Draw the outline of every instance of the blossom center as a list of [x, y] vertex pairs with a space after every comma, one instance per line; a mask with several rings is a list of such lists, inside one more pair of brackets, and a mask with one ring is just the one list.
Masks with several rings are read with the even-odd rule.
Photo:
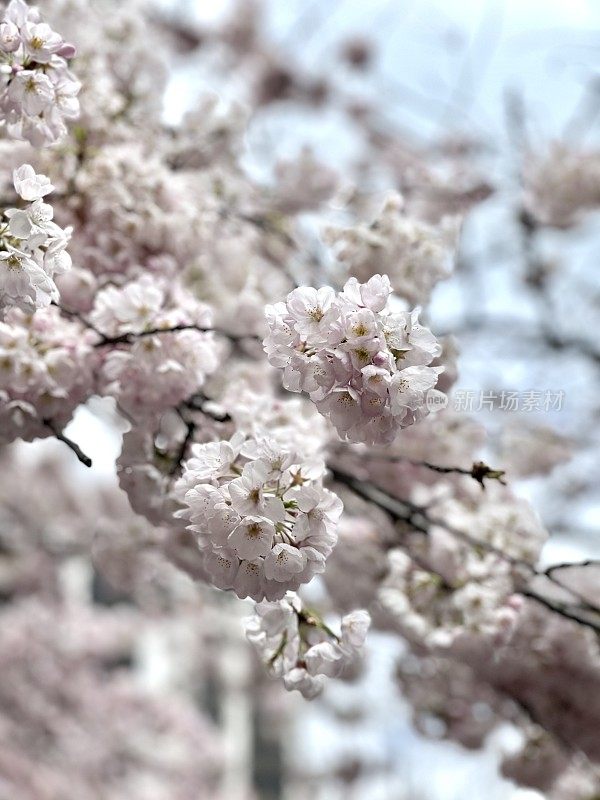
[[369, 351], [365, 348], [360, 348], [354, 351], [358, 359], [362, 362], [368, 362], [370, 359], [370, 355]]
[[18, 271], [22, 269], [22, 263], [19, 257], [13, 254], [11, 254], [6, 260], [5, 262], [9, 270]]
[[258, 503], [260, 499], [260, 491], [258, 488], [255, 488], [251, 489], [248, 496], [250, 501], [255, 504], [259, 504]]
[[255, 539], [259, 537], [262, 531], [261, 526], [257, 523], [253, 523], [247, 526], [247, 536], [252, 539]]

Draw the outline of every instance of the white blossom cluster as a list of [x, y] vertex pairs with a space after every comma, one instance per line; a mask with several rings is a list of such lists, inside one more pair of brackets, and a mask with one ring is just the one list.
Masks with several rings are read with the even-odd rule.
[[249, 437], [238, 431], [231, 440], [194, 445], [177, 488], [185, 508], [176, 513], [190, 521], [189, 529], [194, 532], [204, 556], [205, 567], [213, 584], [222, 589], [232, 589], [241, 598], [276, 600], [282, 598], [287, 590], [296, 589], [324, 570], [326, 561], [337, 540], [336, 526], [342, 511], [342, 504], [338, 497], [321, 485], [326, 466], [320, 458], [310, 458], [268, 435]]
[[142, 274], [172, 275], [195, 256], [199, 247], [198, 240], [205, 202], [184, 173], [169, 172], [156, 150], [141, 141], [123, 143], [112, 140], [103, 147], [89, 154], [81, 168], [72, 174], [81, 205], [85, 210], [82, 219], [76, 218], [78, 234], [79, 258], [98, 277], [107, 276], [118, 282], [135, 278]]
[[89, 332], [83, 334], [76, 324], [64, 319], [56, 308], [50, 307], [30, 316], [17, 309], [9, 310], [4, 322], [0, 322], [0, 443], [9, 442], [18, 437], [26, 440], [51, 435], [52, 431], [43, 424], [43, 420], [52, 420], [55, 425], [66, 424], [74, 410], [92, 393], [94, 387], [93, 378], [94, 354]]
[[174, 283], [146, 275], [119, 288], [112, 286], [98, 292], [90, 320], [102, 335], [115, 338], [131, 335], [132, 339], [108, 350], [103, 361], [100, 378], [103, 392], [116, 398], [121, 409], [133, 418], [144, 418], [174, 407], [199, 390], [206, 376], [217, 367], [218, 357], [212, 334], [210, 309]]
[[11, 0], [0, 24], [0, 116], [8, 134], [12, 138], [28, 140], [34, 147], [42, 147], [54, 143], [66, 133], [65, 119], [76, 119], [79, 114], [79, 103], [76, 97], [81, 87], [68, 68], [68, 62], [75, 54], [74, 46], [64, 41], [62, 37], [43, 21], [37, 8], [31, 8], [22, 0]]
[[[245, 431], [248, 435], [260, 438], [267, 430], [270, 437], [286, 447], [302, 454], [304, 461], [320, 457], [324, 448], [330, 443], [331, 435], [328, 424], [312, 404], [299, 397], [290, 395], [283, 397], [278, 394], [273, 397], [264, 377], [260, 392], [250, 389], [242, 376], [236, 377], [235, 373], [227, 375], [227, 386], [222, 395], [222, 408], [230, 414], [236, 429]], [[258, 372], [256, 365], [252, 364], [254, 375]], [[271, 372], [270, 367], [265, 363], [266, 368]]]
[[266, 315], [270, 331], [264, 342], [264, 349], [271, 364], [283, 370], [283, 384], [289, 391], [306, 392], [322, 414], [330, 419], [342, 439], [369, 444], [388, 444], [394, 439], [399, 429], [410, 425], [427, 415], [426, 397], [436, 385], [441, 368], [428, 366], [442, 350], [432, 333], [418, 322], [419, 310], [393, 312], [389, 307], [390, 283], [387, 276], [375, 275], [362, 285], [354, 277], [348, 280], [342, 292], [337, 293], [331, 288], [298, 287], [287, 296], [286, 302], [267, 306]]
[[29, 313], [48, 306], [52, 301], [58, 301], [59, 294], [54, 278], [66, 272], [71, 266], [71, 259], [66, 249], [71, 236], [71, 228], [62, 229], [53, 220], [53, 208], [42, 199], [55, 188], [44, 174], [36, 174], [32, 166], [24, 164], [13, 172], [13, 183], [18, 196], [29, 204], [22, 208], [11, 208], [4, 211], [5, 219], [0, 228], [0, 318], [6, 308], [15, 307]]
[[520, 610], [520, 600], [516, 594], [529, 566], [535, 564], [548, 535], [527, 503], [516, 497], [505, 487], [498, 484], [488, 485], [483, 499], [479, 488], [473, 483], [464, 485], [458, 494], [449, 486], [421, 487], [413, 493], [415, 503], [427, 506], [435, 497], [435, 512], [426, 541], [416, 545], [417, 561], [411, 554], [394, 548], [389, 554], [389, 572], [379, 592], [379, 600], [395, 618], [409, 638], [416, 637], [429, 645], [446, 649], [454, 642], [475, 634], [488, 636], [500, 642], [510, 639]]
[[246, 636], [258, 652], [272, 677], [282, 677], [285, 688], [289, 691], [297, 690], [307, 699], [313, 699], [321, 693], [325, 683], [325, 677], [336, 677], [350, 664], [356, 660], [364, 644], [371, 620], [368, 611], [356, 610], [343, 617], [341, 621], [341, 632], [339, 636], [330, 629], [316, 612], [304, 607], [299, 597], [290, 591], [283, 600], [276, 602], [261, 602], [255, 608], [255, 614], [246, 621]]
[[121, 489], [125, 492], [132, 509], [155, 525], [160, 525], [168, 521], [173, 522], [173, 513], [177, 508], [169, 492], [171, 464], [161, 451], [156, 448], [154, 431], [134, 427], [124, 434], [121, 453], [117, 461], [117, 472]]
[[[513, 607], [509, 599], [514, 589], [509, 570], [503, 561], [489, 554], [480, 558], [467, 558], [464, 567], [455, 571], [461, 578], [455, 583], [446, 583], [444, 576], [419, 566], [403, 551], [395, 549], [389, 555], [389, 572], [384, 585], [379, 592], [379, 599], [386, 610], [398, 619], [400, 627], [410, 640], [426, 641], [428, 646], [446, 648], [458, 637], [468, 633], [498, 635], [499, 639], [510, 634], [517, 617], [518, 608]], [[436, 543], [440, 551], [444, 545]]]
[[324, 232], [325, 241], [332, 247], [337, 258], [348, 269], [348, 273], [365, 282], [376, 273], [384, 272], [390, 276], [397, 294], [413, 304], [425, 304], [430, 298], [431, 292], [437, 283], [451, 276], [459, 231], [459, 220], [455, 217], [447, 218], [439, 225], [435, 226], [404, 213], [402, 196], [392, 192], [387, 198], [379, 214], [373, 222], [345, 228], [330, 226]]

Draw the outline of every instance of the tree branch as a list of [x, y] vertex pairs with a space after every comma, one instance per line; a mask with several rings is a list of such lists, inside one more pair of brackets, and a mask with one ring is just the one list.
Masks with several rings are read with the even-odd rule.
[[107, 336], [96, 331], [101, 337], [100, 341], [94, 344], [95, 348], [124, 344], [132, 344], [139, 339], [151, 336], [173, 333], [190, 330], [192, 330], [203, 333], [214, 333], [224, 337], [235, 343], [250, 340], [261, 341], [259, 337], [252, 335], [237, 335], [228, 333], [219, 329], [202, 327], [196, 324], [180, 324], [166, 328], [155, 328], [138, 332], [130, 332], [114, 336]]
[[197, 392], [182, 404], [184, 406], [190, 410], [199, 412], [209, 417], [215, 421], [223, 423], [232, 421], [231, 415], [226, 412], [222, 413], [222, 414], [207, 408], [207, 404], [210, 403], [210, 399], [200, 392]]
[[427, 461], [414, 460], [403, 456], [389, 456], [385, 454], [380, 454], [376, 453], [361, 453], [360, 458], [368, 460], [379, 460], [391, 463], [406, 463], [417, 467], [421, 467], [442, 474], [458, 474], [471, 477], [475, 480], [485, 489], [484, 480], [498, 480], [501, 484], [506, 485], [506, 481], [504, 479], [505, 471], [491, 468], [482, 461], [474, 462], [470, 469], [454, 466], [445, 466], [437, 465]]
[[49, 419], [41, 420], [45, 426], [51, 430], [54, 437], [68, 446], [77, 457], [80, 462], [86, 467], [91, 468], [92, 464], [92, 461], [75, 442], [66, 436], [63, 432], [58, 429], [53, 421]]
[[[526, 569], [532, 578], [541, 575], [551, 578], [552, 570], [564, 565], [556, 565], [540, 572], [529, 562], [512, 556], [486, 541], [478, 539], [466, 532], [458, 529], [443, 520], [431, 517], [425, 508], [403, 499], [397, 498], [369, 482], [360, 480], [338, 468], [329, 466], [329, 470], [334, 480], [349, 488], [352, 492], [363, 499], [376, 505], [383, 510], [395, 521], [407, 522], [417, 531], [428, 535], [430, 526], [442, 527], [457, 538], [475, 548], [483, 549], [496, 555], [512, 565]], [[600, 615], [600, 609], [584, 600], [581, 606], [567, 606], [540, 594], [531, 588], [524, 587], [517, 590], [519, 594], [541, 604], [550, 611], [590, 629], [600, 635], [600, 623], [581, 615], [587, 611]], [[599, 563], [593, 559], [573, 566], [580, 566]], [[566, 592], [570, 590], [559, 583]], [[427, 568], [414, 559], [418, 565]], [[449, 583], [447, 588], [453, 588]], [[571, 592], [572, 597], [577, 596]]]
[[67, 308], [56, 302], [51, 303], [58, 308], [63, 315], [72, 319], [76, 319], [89, 330], [93, 331], [99, 338], [98, 342], [94, 343], [94, 348], [124, 344], [132, 344], [139, 339], [150, 336], [192, 330], [204, 333], [214, 333], [224, 337], [235, 343], [252, 340], [261, 342], [262, 338], [252, 335], [235, 335], [219, 329], [202, 327], [196, 324], [181, 324], [165, 328], [155, 328], [138, 332], [129, 332], [113, 336], [104, 334], [79, 312]]
[[562, 605], [530, 589], [524, 589], [519, 592], [522, 596], [533, 600], [552, 612], [561, 616], [571, 621], [575, 622], [596, 632], [600, 636], [600, 624], [580, 616]]
[[186, 456], [189, 447], [193, 439], [196, 429], [196, 423], [191, 420], [186, 420], [180, 412], [181, 417], [186, 426], [186, 433], [174, 461], [170, 471], [170, 475], [173, 476], [179, 471]]
[[76, 319], [88, 329], [94, 332], [98, 336], [102, 338], [103, 334], [85, 317], [80, 312], [68, 309], [57, 302], [54, 301], [50, 304], [58, 308], [61, 314], [71, 319]]
[[428, 533], [428, 528], [416, 516], [422, 514], [424, 509], [409, 502], [394, 497], [373, 484], [363, 481], [336, 467], [328, 465], [328, 469], [335, 481], [344, 485], [353, 491], [357, 496], [382, 508], [396, 522], [400, 521], [410, 523], [414, 528], [422, 533]]

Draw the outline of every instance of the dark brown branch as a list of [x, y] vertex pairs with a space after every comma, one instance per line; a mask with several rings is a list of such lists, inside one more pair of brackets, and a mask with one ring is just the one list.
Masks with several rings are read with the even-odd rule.
[[211, 401], [207, 397], [200, 392], [198, 392], [175, 409], [186, 426], [186, 433], [173, 462], [170, 472], [172, 476], [176, 475], [179, 471], [186, 456], [190, 445], [193, 441], [198, 425], [194, 420], [188, 418], [187, 411], [199, 412], [217, 422], [227, 422], [232, 419], [228, 413], [221, 414], [211, 411], [206, 405]]
[[138, 332], [130, 332], [114, 336], [108, 336], [100, 334], [101, 340], [93, 345], [97, 348], [122, 344], [132, 344], [139, 339], [151, 336], [173, 333], [190, 330], [205, 333], [211, 332], [224, 337], [235, 343], [247, 340], [253, 340], [260, 341], [259, 337], [252, 335], [234, 335], [218, 329], [202, 327], [196, 324], [181, 324], [167, 328], [155, 328]]
[[524, 566], [533, 573], [533, 567], [527, 562], [511, 556], [488, 542], [476, 538], [465, 532], [451, 526], [443, 520], [430, 516], [426, 508], [412, 503], [404, 499], [397, 498], [371, 483], [360, 480], [336, 468], [328, 467], [335, 479], [351, 488], [356, 494], [384, 509], [394, 518], [409, 522], [418, 530], [427, 534], [430, 526], [441, 526], [457, 538], [476, 548], [483, 549], [496, 555], [514, 565]]
[[76, 443], [63, 434], [64, 433], [58, 429], [52, 420], [48, 419], [41, 420], [45, 426], [51, 430], [55, 438], [68, 446], [77, 457], [80, 462], [90, 469], [92, 465], [92, 460], [86, 455]]
[[88, 329], [94, 332], [98, 336], [102, 338], [103, 334], [88, 320], [80, 312], [68, 309], [59, 303], [53, 301], [51, 304], [58, 308], [61, 314], [71, 319], [76, 319]]
[[425, 510], [407, 501], [396, 498], [372, 484], [361, 480], [338, 468], [328, 465], [328, 469], [335, 481], [351, 489], [355, 494], [363, 499], [376, 505], [386, 511], [395, 522], [406, 522], [411, 524], [414, 528], [422, 533], [428, 533], [428, 527], [417, 517]]
[[595, 614], [600, 614], [600, 609], [586, 598], [579, 590], [568, 585], [562, 582], [559, 577], [555, 575], [555, 572], [571, 568], [576, 568], [590, 566], [600, 566], [600, 560], [592, 559], [587, 559], [581, 562], [564, 562], [552, 565], [544, 570], [537, 573], [539, 575], [545, 577], [556, 586], [565, 591], [578, 600], [582, 608]]
[[563, 562], [551, 565], [544, 570], [542, 574], [550, 577], [554, 571], [568, 568], [572, 568], [592, 566], [600, 566], [600, 559], [588, 559], [578, 562]]
[[170, 471], [171, 476], [176, 475], [179, 471], [186, 456], [189, 447], [193, 440], [196, 429], [196, 423], [191, 420], [186, 420], [182, 415], [182, 419], [186, 426], [186, 433], [177, 453]]
[[[384, 509], [395, 522], [409, 523], [413, 528], [421, 533], [427, 534], [428, 530], [417, 517], [423, 510], [419, 507], [393, 498], [372, 485], [359, 480], [341, 470], [329, 467], [332, 477], [338, 482], [349, 488], [358, 496], [367, 501], [375, 504]], [[444, 589], [452, 591], [456, 588], [449, 583], [445, 576], [437, 571], [410, 548], [405, 551], [412, 561], [420, 568], [429, 573], [436, 575]]]
[[181, 324], [166, 328], [155, 328], [138, 332], [129, 332], [113, 336], [104, 334], [79, 312], [68, 309], [53, 301], [52, 305], [56, 306], [64, 316], [77, 320], [88, 329], [92, 331], [99, 337], [99, 341], [93, 344], [95, 348], [123, 344], [132, 344], [138, 339], [150, 336], [192, 330], [204, 333], [212, 332], [228, 339], [234, 343], [253, 340], [262, 341], [259, 337], [252, 335], [235, 335], [219, 329], [202, 327], [196, 324]]
[[173, 333], [188, 330], [194, 330], [200, 332], [208, 332], [212, 329], [202, 327], [195, 324], [181, 324], [167, 328], [155, 328], [138, 332], [129, 332], [114, 336], [108, 336], [100, 334], [101, 340], [93, 345], [97, 348], [122, 344], [132, 344], [139, 339], [151, 336], [162, 334]]
[[563, 605], [558, 603], [530, 589], [523, 589], [519, 593], [525, 597], [531, 599], [545, 607], [548, 610], [576, 623], [593, 630], [600, 636], [600, 624], [580, 616]]
[[198, 392], [188, 399], [182, 405], [192, 411], [198, 411], [214, 420], [214, 421], [223, 423], [231, 421], [231, 417], [227, 412], [221, 413], [210, 410], [206, 405], [210, 403], [210, 399], [200, 392]]
[[369, 460], [380, 460], [392, 463], [406, 463], [417, 467], [421, 467], [442, 474], [457, 474], [471, 477], [475, 480], [485, 489], [484, 480], [498, 480], [501, 484], [506, 485], [504, 478], [505, 471], [491, 468], [481, 461], [474, 462], [470, 469], [454, 466], [443, 466], [424, 461], [415, 460], [402, 456], [389, 456], [384, 454], [380, 454], [376, 453], [360, 454], [361, 458]]

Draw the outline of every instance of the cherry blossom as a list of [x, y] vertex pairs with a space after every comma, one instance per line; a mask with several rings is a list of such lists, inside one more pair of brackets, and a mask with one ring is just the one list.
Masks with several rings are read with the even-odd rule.
[[71, 266], [70, 257], [66, 251], [71, 235], [71, 228], [63, 229], [53, 222], [53, 208], [40, 199], [54, 189], [47, 176], [35, 173], [31, 165], [25, 164], [13, 172], [13, 181], [16, 192], [24, 200], [32, 202], [23, 209], [11, 208], [4, 210], [4, 216], [7, 220], [0, 232], [0, 315], [6, 307], [16, 307], [26, 312], [45, 307], [58, 300], [60, 294], [53, 278], [66, 272]]
[[310, 462], [305, 466], [301, 453], [295, 452], [263, 433], [261, 437], [234, 436], [233, 440], [194, 445], [178, 486], [178, 494], [185, 507], [178, 515], [187, 519], [205, 557], [206, 567], [214, 583], [220, 588], [232, 588], [239, 597], [251, 597], [256, 600], [281, 598], [287, 590], [296, 589], [324, 570], [326, 561], [336, 542], [336, 528], [342, 509], [340, 500], [322, 485], [325, 465]]
[[[268, 713], [289, 714], [278, 684], [266, 689], [263, 674], [311, 700], [338, 677], [358, 714], [370, 694], [356, 683], [370, 626], [394, 638], [395, 679], [419, 733], [478, 750], [509, 725], [517, 743], [499, 756], [501, 773], [556, 800], [589, 800], [597, 790], [600, 603], [595, 559], [552, 564], [555, 530], [566, 553], [588, 540], [597, 435], [579, 400], [600, 359], [593, 338], [593, 291], [570, 294], [579, 259], [563, 257], [559, 237], [585, 234], [575, 225], [598, 206], [598, 152], [578, 142], [501, 144], [465, 130], [413, 141], [386, 112], [386, 92], [370, 98], [368, 83], [377, 45], [340, 49], [357, 74], [296, 62], [265, 35], [256, 3], [198, 28], [181, 13], [168, 17], [139, 3], [48, 0], [42, 14], [21, 0], [12, 0], [0, 18], [1, 217], [0, 224], [0, 584], [7, 637], [0, 650], [7, 690], [0, 694], [0, 725], [12, 743], [0, 753], [0, 768], [10, 796], [96, 798], [99, 784], [110, 800], [140, 794], [187, 799], [215, 794], [208, 759], [194, 760], [193, 749], [212, 754], [196, 703], [217, 683], [231, 680], [262, 717], [262, 697], [273, 692]], [[450, 390], [497, 389], [531, 375], [530, 397], [575, 371], [567, 414], [538, 419], [505, 406], [487, 422], [443, 405]], [[180, 120], [173, 114], [172, 55], [184, 66], [187, 51], [207, 85]], [[245, 630], [265, 669], [250, 670], [238, 616], [246, 597], [258, 605]], [[346, 146], [324, 151], [303, 120], [337, 126]], [[470, 223], [491, 194], [504, 215], [501, 225]], [[140, 688], [140, 680], [173, 680], [159, 700]], [[143, 669], [144, 658], [158, 646], [169, 669]], [[72, 731], [81, 731], [87, 761], [80, 767]], [[272, 123], [281, 128], [270, 147], [256, 146]], [[350, 81], [366, 79], [358, 100]], [[39, 755], [39, 725], [49, 746]], [[500, 311], [507, 286], [513, 307]], [[21, 443], [54, 438], [37, 447]]]
[[315, 612], [304, 607], [301, 600], [293, 592], [288, 592], [285, 597], [277, 602], [264, 601], [256, 605], [254, 616], [248, 619], [246, 625], [246, 636], [255, 647], [268, 668], [272, 677], [281, 677], [287, 691], [298, 691], [307, 699], [313, 699], [321, 693], [325, 684], [325, 677], [336, 677], [360, 656], [370, 624], [370, 615], [364, 610], [356, 611], [343, 617], [341, 621], [341, 636], [336, 635]]
[[[29, 317], [19, 309], [11, 309], [0, 324], [0, 389], [6, 394], [1, 409], [3, 420], [1, 439], [6, 443], [18, 437], [26, 440], [53, 435], [53, 428], [61, 429], [79, 405], [94, 392], [93, 370], [95, 359], [92, 343], [93, 337], [88, 333], [82, 334], [77, 324], [64, 320], [56, 308], [46, 308]], [[50, 427], [44, 421], [52, 423]]]
[[79, 113], [79, 105], [76, 98], [80, 85], [68, 69], [68, 60], [74, 56], [76, 50], [46, 23], [42, 21], [37, 8], [28, 6], [23, 0], [11, 0], [0, 25], [0, 59], [5, 70], [1, 71], [0, 92], [0, 106], [2, 119], [9, 136], [29, 141], [34, 147], [44, 147], [64, 137], [67, 131], [65, 120], [76, 119]]
[[459, 230], [459, 218], [447, 218], [442, 226], [433, 226], [421, 220], [408, 216], [402, 198], [396, 194], [390, 194], [376, 218], [370, 225], [362, 224], [348, 228], [329, 226], [325, 231], [325, 238], [339, 260], [347, 268], [350, 275], [365, 282], [378, 273], [388, 273], [397, 294], [409, 302], [422, 304], [427, 302], [435, 285], [441, 280], [448, 278], [452, 271]]
[[410, 425], [427, 415], [426, 393], [435, 387], [441, 368], [427, 365], [442, 351], [434, 336], [418, 322], [418, 312], [392, 312], [387, 301], [391, 290], [388, 276], [375, 275], [364, 285], [352, 277], [337, 296], [328, 286], [318, 290], [308, 287], [300, 287], [289, 294], [285, 303], [267, 307], [266, 312], [270, 333], [264, 342], [265, 351], [271, 364], [282, 369], [284, 386], [291, 391], [307, 393], [324, 416], [328, 417], [341, 437], [350, 441], [381, 444], [392, 442], [399, 429]]
[[210, 311], [207, 306], [197, 301], [182, 288], [164, 281], [154, 281], [147, 275], [120, 288], [109, 287], [98, 293], [90, 318], [97, 331], [105, 338], [97, 344], [110, 344], [111, 337], [116, 339], [117, 347], [103, 346], [100, 380], [104, 392], [115, 397], [123, 411], [132, 418], [155, 415], [177, 406], [200, 389], [206, 376], [217, 367], [217, 350], [210, 332]]

